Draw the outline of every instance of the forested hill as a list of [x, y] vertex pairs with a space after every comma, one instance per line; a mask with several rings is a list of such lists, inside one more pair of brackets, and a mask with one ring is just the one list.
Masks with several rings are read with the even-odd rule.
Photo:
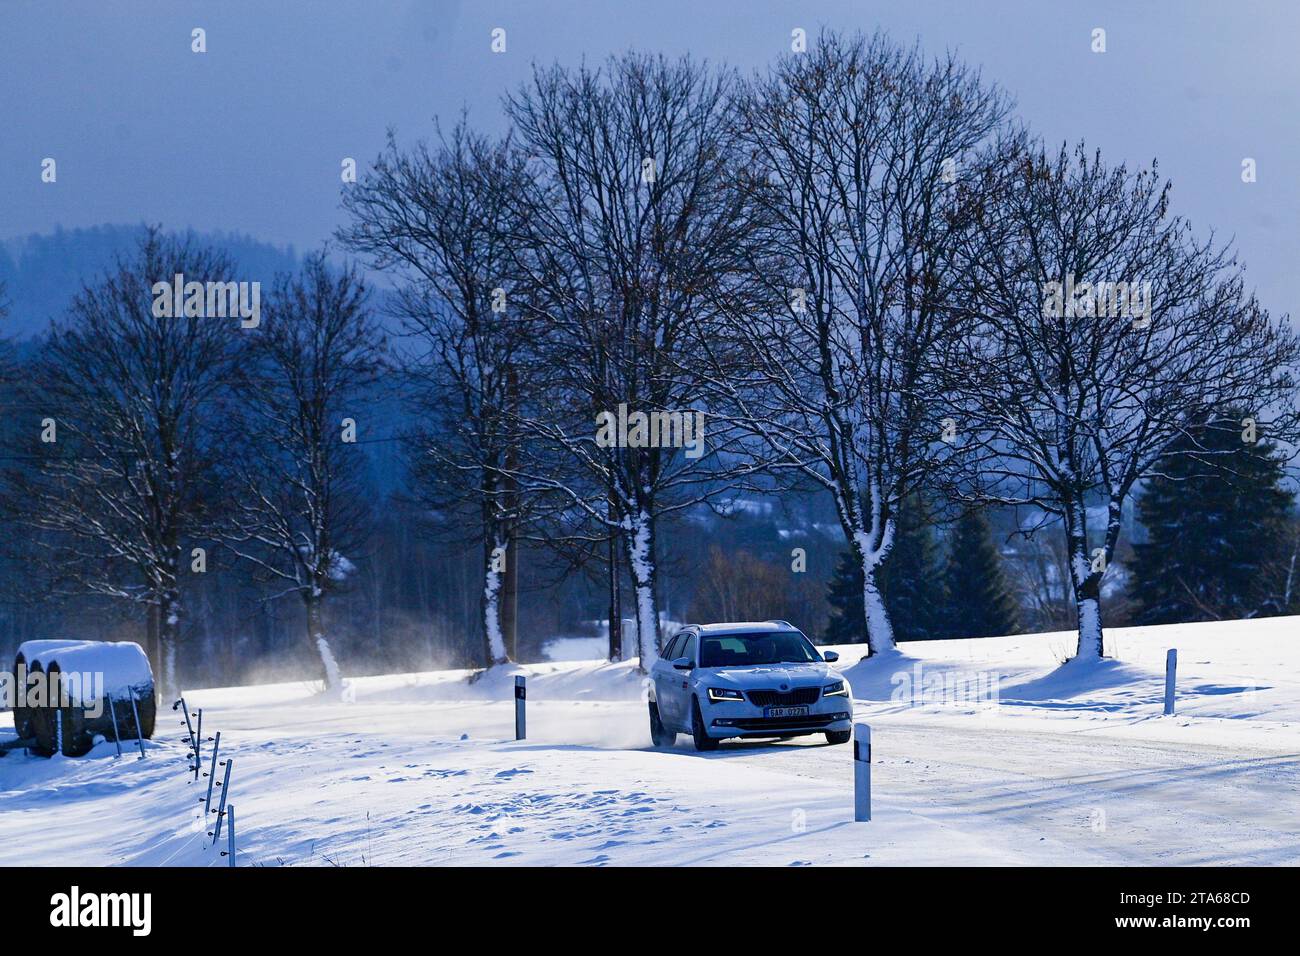
[[[0, 280], [8, 306], [8, 314], [0, 323], [0, 338], [22, 340], [43, 332], [52, 318], [60, 315], [84, 282], [93, 282], [119, 253], [131, 254], [145, 226], [108, 224], [85, 229], [57, 229], [52, 233], [0, 240]], [[228, 253], [248, 276], [269, 285], [276, 273], [295, 269], [300, 259], [292, 247], [279, 248], [236, 233], [194, 232], [195, 240]]]

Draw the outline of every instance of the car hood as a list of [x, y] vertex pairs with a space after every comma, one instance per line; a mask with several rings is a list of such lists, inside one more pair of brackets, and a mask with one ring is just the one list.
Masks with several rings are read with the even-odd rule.
[[709, 671], [711, 679], [724, 681], [736, 686], [746, 688], [779, 688], [782, 682], [792, 687], [822, 683], [835, 675], [825, 662], [774, 664], [716, 668]]

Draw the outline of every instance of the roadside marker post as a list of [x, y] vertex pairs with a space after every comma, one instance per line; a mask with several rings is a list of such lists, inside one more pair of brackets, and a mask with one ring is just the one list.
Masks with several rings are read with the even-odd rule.
[[215, 738], [211, 761], [211, 767], [208, 774], [209, 780], [205, 802], [205, 820], [207, 815], [211, 810], [211, 799], [216, 772], [218, 754], [220, 742], [220, 731], [218, 731]]
[[1165, 686], [1164, 715], [1171, 716], [1175, 714], [1175, 687], [1177, 660], [1177, 650], [1172, 648], [1167, 651]]
[[178, 709], [182, 710], [190, 740], [191, 750], [195, 750], [195, 732], [190, 717], [190, 712], [182, 694], [172, 707], [173, 711]]
[[194, 782], [198, 782], [201, 768], [202, 714], [202, 710], [200, 707], [197, 712], [197, 730], [194, 737], [194, 761], [193, 768]]
[[212, 846], [216, 845], [221, 835], [222, 823], [227, 810], [227, 798], [233, 759], [228, 757], [225, 763], [225, 768], [217, 816], [217, 820], [214, 828]]
[[138, 759], [143, 760], [146, 758], [143, 740], [143, 734], [139, 716], [138, 708], [134, 689], [132, 687], [130, 694], [132, 708], [135, 724], [140, 755]]
[[869, 822], [871, 817], [871, 731], [867, 723], [857, 723], [854, 728], [853, 750], [855, 795], [855, 822]]
[[115, 711], [115, 703], [110, 694], [106, 698], [109, 708], [112, 721], [116, 751], [116, 755], [115, 759], [121, 758], [122, 752], [119, 727]]
[[227, 828], [228, 848], [225, 854], [228, 858], [228, 866], [235, 867], [235, 804], [230, 804], [226, 810], [228, 817]]
[[517, 674], [514, 679], [515, 719], [515, 740], [522, 740], [526, 738], [526, 717], [525, 713], [526, 695], [525, 677]]
[[49, 676], [52, 682], [50, 694], [53, 699], [54, 713], [54, 752], [52, 756], [59, 757], [64, 756], [64, 733], [63, 710], [59, 705], [65, 698], [65, 694], [68, 685], [64, 681], [62, 672], [54, 672]]
[[[194, 771], [194, 779], [199, 780], [199, 737], [194, 734], [194, 723], [190, 718], [190, 706], [185, 701], [185, 695], [182, 695], [172, 706], [173, 710], [179, 708], [185, 716], [185, 729], [190, 738], [190, 754], [191, 762], [187, 769]], [[199, 733], [203, 732], [203, 718], [200, 709], [199, 726]]]

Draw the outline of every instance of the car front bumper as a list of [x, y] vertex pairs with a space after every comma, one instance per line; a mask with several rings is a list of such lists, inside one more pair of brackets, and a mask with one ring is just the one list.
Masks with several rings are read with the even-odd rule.
[[721, 739], [743, 737], [766, 737], [799, 735], [851, 730], [852, 724], [852, 704], [848, 698], [838, 696], [821, 700], [810, 706], [808, 715], [793, 717], [765, 717], [761, 707], [739, 702], [716, 702], [702, 714], [709, 737]]

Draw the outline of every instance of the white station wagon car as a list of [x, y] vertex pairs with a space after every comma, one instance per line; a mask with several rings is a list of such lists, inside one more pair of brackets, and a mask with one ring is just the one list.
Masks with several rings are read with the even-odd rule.
[[652, 740], [655, 746], [672, 746], [678, 733], [691, 734], [696, 750], [713, 750], [723, 738], [787, 737], [824, 733], [831, 744], [847, 743], [851, 736], [852, 700], [848, 683], [827, 665], [839, 658], [834, 652], [820, 653], [799, 629], [784, 621], [690, 625], [683, 627], [669, 642], [651, 670], [649, 713]]

